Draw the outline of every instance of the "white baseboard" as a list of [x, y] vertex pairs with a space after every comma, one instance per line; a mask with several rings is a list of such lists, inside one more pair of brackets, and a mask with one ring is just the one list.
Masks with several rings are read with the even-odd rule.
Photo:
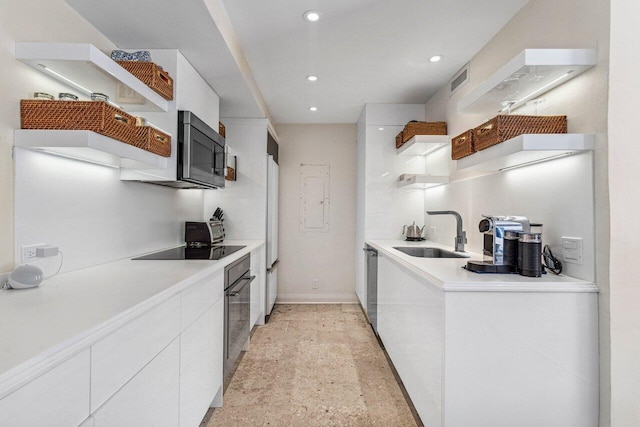
[[359, 302], [355, 294], [356, 293], [342, 294], [286, 294], [278, 293], [276, 303], [297, 304], [332, 304], [347, 303], [351, 304]]

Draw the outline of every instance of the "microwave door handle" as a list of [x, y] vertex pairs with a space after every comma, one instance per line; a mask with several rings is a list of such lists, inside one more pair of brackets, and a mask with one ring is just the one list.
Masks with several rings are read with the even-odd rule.
[[191, 154], [192, 148], [191, 133], [190, 124], [184, 124], [183, 129], [184, 134], [183, 149], [183, 163], [182, 167], [183, 171], [183, 178], [191, 178]]

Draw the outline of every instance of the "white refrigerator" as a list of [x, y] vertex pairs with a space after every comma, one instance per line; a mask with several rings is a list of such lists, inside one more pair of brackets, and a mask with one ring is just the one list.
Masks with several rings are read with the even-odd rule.
[[265, 311], [266, 315], [270, 315], [277, 297], [278, 277], [278, 199], [279, 177], [279, 167], [272, 155], [269, 155], [267, 169], [267, 229], [266, 262], [267, 275], [266, 286], [266, 304]]

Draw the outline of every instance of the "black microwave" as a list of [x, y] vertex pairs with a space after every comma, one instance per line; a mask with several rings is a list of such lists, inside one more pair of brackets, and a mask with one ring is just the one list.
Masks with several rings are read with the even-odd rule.
[[190, 111], [178, 111], [178, 152], [177, 179], [182, 183], [181, 188], [225, 188], [225, 139], [203, 121]]

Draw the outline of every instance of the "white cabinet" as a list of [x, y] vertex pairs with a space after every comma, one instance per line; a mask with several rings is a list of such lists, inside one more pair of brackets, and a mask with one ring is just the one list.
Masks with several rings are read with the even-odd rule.
[[266, 287], [265, 277], [266, 273], [265, 264], [265, 248], [263, 245], [251, 252], [251, 275], [255, 276], [255, 280], [251, 283], [251, 300], [250, 309], [251, 329], [255, 325], [264, 325], [265, 318], [264, 307], [265, 309]]
[[380, 337], [416, 408], [425, 426], [438, 426], [442, 424], [442, 387], [444, 332], [444, 297], [443, 292], [429, 284], [379, 252], [378, 265], [378, 330]]
[[89, 415], [90, 353], [87, 349], [9, 395], [0, 401], [0, 424], [4, 427], [37, 427], [41, 426], [60, 427], [76, 426], [83, 422]]
[[179, 341], [177, 338], [139, 372], [113, 396], [94, 414], [95, 422], [95, 427], [138, 427], [142, 426], [167, 427], [174, 427], [178, 425], [179, 419], [179, 362], [180, 350]]
[[445, 291], [439, 286], [412, 272], [385, 254], [379, 251], [378, 272], [378, 330], [380, 337], [424, 424], [430, 426], [465, 427], [557, 426], [594, 427], [598, 425], [598, 306], [597, 293], [576, 291], [538, 291], [520, 292]]
[[214, 304], [224, 297], [224, 271], [222, 269], [191, 286], [181, 293], [181, 311], [180, 316], [181, 332], [186, 329], [201, 315]]
[[163, 168], [138, 170], [126, 169], [121, 170], [121, 179], [139, 181], [175, 181], [177, 177], [178, 141], [178, 110], [184, 110], [191, 111], [213, 129], [218, 131], [219, 115], [219, 97], [215, 92], [198, 73], [189, 62], [179, 51], [172, 49], [151, 49], [150, 53], [154, 61], [162, 65], [163, 69], [169, 73], [174, 80], [174, 100], [168, 102], [168, 112], [146, 112], [144, 116], [149, 122], [162, 129], [173, 136], [171, 142], [171, 157], [167, 159], [167, 167]]
[[91, 411], [95, 411], [102, 404], [175, 338], [179, 335], [180, 309], [180, 297], [177, 295], [148, 311], [104, 339], [93, 345], [91, 349]]
[[224, 300], [220, 299], [215, 305], [211, 307], [186, 330], [181, 334], [180, 381], [180, 427], [195, 427], [199, 425], [217, 393], [222, 388], [223, 380], [223, 330]]
[[366, 307], [366, 292], [364, 256], [362, 250], [365, 240], [382, 239], [397, 239], [401, 237], [403, 224], [420, 223], [424, 220], [424, 192], [398, 188], [400, 174], [425, 174], [425, 159], [420, 154], [434, 147], [431, 143], [437, 144], [446, 142], [445, 138], [438, 138], [435, 142], [428, 138], [428, 147], [417, 151], [418, 155], [414, 157], [398, 156], [395, 146], [395, 137], [410, 120], [425, 121], [425, 104], [366, 104], [357, 125], [357, 170], [355, 266], [355, 291], [362, 306]]
[[95, 418], [92, 416], [88, 417], [83, 423], [78, 426], [79, 427], [95, 427]]
[[95, 427], [95, 418], [92, 416], [88, 417], [83, 423], [78, 426], [79, 427]]

